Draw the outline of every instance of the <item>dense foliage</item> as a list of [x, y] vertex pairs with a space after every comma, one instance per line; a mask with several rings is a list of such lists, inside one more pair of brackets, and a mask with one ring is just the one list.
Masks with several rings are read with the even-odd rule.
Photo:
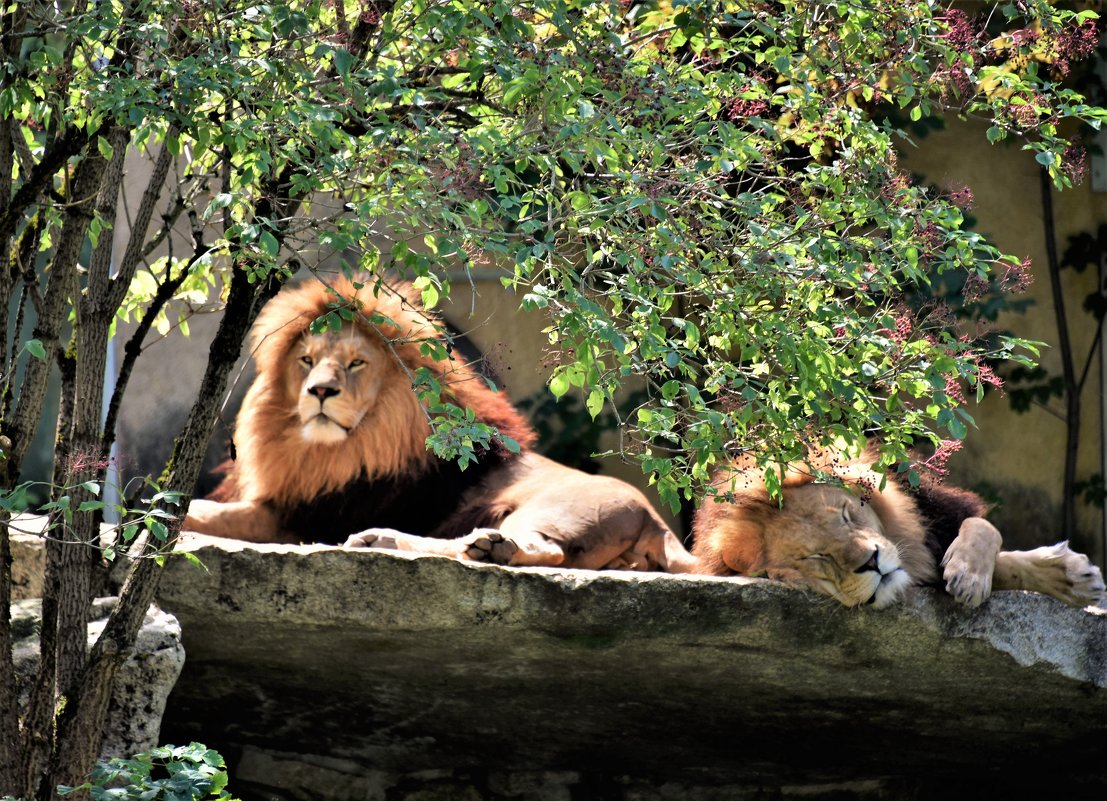
[[214, 801], [232, 801], [226, 790], [228, 779], [225, 762], [221, 755], [201, 744], [193, 742], [186, 746], [160, 746], [128, 758], [112, 758], [98, 763], [91, 773], [90, 782], [79, 788], [60, 787], [63, 795], [87, 789], [93, 801], [200, 801], [205, 798]]
[[[450, 291], [448, 275], [497, 268], [523, 307], [548, 316], [554, 396], [579, 391], [590, 414], [616, 413], [615, 396], [628, 379], [644, 380], [641, 404], [619, 419], [625, 452], [638, 458], [668, 504], [696, 495], [709, 470], [727, 453], [749, 450], [771, 463], [833, 438], [855, 443], [879, 431], [884, 465], [899, 463], [912, 443], [931, 441], [935, 468], [972, 423], [964, 399], [994, 381], [987, 360], [1028, 358], [1034, 347], [1017, 340], [981, 339], [940, 302], [914, 303], [918, 288], [955, 272], [979, 292], [1022, 286], [1027, 266], [964, 227], [963, 189], [944, 196], [915, 185], [896, 164], [896, 146], [911, 146], [901, 125], [942, 111], [985, 120], [990, 141], [1013, 140], [1062, 188], [1078, 177], [1080, 161], [1062, 131], [1078, 120], [1097, 126], [1105, 116], [1064, 84], [1071, 64], [1096, 46], [1094, 15], [1061, 10], [1045, 0], [966, 5], [976, 16], [925, 0], [678, 2], [440, 0], [333, 2], [11, 0], [0, 13], [0, 363], [5, 367], [0, 412], [0, 476], [9, 512], [52, 370], [62, 377], [54, 486], [70, 488], [55, 540], [94, 543], [102, 481], [121, 397], [149, 331], [183, 323], [196, 305], [218, 303], [225, 313], [194, 410], [162, 478], [163, 500], [190, 492], [244, 333], [261, 306], [289, 276], [337, 254], [353, 270], [379, 275], [393, 269], [415, 282], [432, 308]], [[28, 798], [47, 797], [56, 783], [78, 784], [95, 755], [104, 689], [157, 584], [152, 560], [137, 560], [104, 643], [86, 654], [82, 610], [93, 590], [90, 557], [50, 546], [43, 666], [30, 711], [21, 718], [9, 693], [0, 699], [0, 779]], [[413, 376], [437, 425], [429, 446], [465, 460], [491, 435], [422, 376]], [[135, 322], [104, 421], [100, 417], [108, 340], [119, 318]], [[14, 686], [6, 616], [0, 620], [0, 682]], [[0, 529], [0, 606], [8, 606], [7, 528]], [[173, 544], [174, 526], [158, 524], [146, 553]], [[125, 175], [140, 177], [147, 189], [119, 201]]]
[[[562, 355], [549, 385], [556, 396], [578, 386], [596, 413], [631, 374], [649, 378], [650, 398], [624, 422], [626, 448], [642, 459], [667, 499], [692, 488], [724, 449], [791, 457], [809, 441], [881, 432], [888, 464], [921, 435], [935, 443], [962, 438], [969, 423], [960, 384], [979, 389], [993, 379], [983, 360], [1029, 356], [1014, 340], [980, 346], [972, 332], [952, 327], [946, 307], [909, 308], [903, 293], [947, 270], [966, 271], [975, 281], [1019, 284], [1026, 267], [964, 228], [958, 193], [944, 197], [912, 184], [897, 167], [894, 147], [904, 135], [893, 123], [949, 110], [990, 120], [988, 139], [1017, 138], [1062, 186], [1072, 179], [1071, 145], [1058, 131], [1066, 117], [1098, 122], [1102, 115], [1060, 82], [1071, 63], [1095, 47], [1094, 21], [1041, 2], [1002, 4], [978, 19], [932, 2], [573, 3], [559, 0], [526, 4], [464, 2], [254, 5], [247, 3], [106, 5], [67, 22], [71, 53], [45, 36], [22, 48], [34, 81], [10, 81], [0, 98], [32, 151], [63, 121], [86, 148], [110, 158], [114, 135], [139, 148], [161, 142], [185, 164], [177, 190], [182, 210], [197, 209], [195, 249], [141, 272], [123, 309], [139, 314], [167, 277], [188, 271], [183, 283], [201, 291], [212, 266], [233, 263], [257, 276], [290, 271], [320, 251], [352, 252], [363, 270], [397, 269], [416, 280], [431, 306], [449, 289], [445, 270], [486, 262], [501, 266], [526, 305], [551, 315], [550, 342]], [[433, 445], [454, 454], [489, 432], [466, 429], [460, 438], [444, 426]], [[91, 239], [112, 221], [92, 219]]]

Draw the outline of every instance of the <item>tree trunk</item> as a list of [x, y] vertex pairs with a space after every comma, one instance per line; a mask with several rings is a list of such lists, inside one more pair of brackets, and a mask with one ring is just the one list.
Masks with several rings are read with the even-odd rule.
[[1044, 233], [1053, 306], [1058, 329], [1058, 349], [1062, 367], [1066, 412], [1065, 416], [1066, 436], [1061, 504], [1062, 508], [1062, 528], [1061, 537], [1066, 540], [1072, 539], [1076, 533], [1075, 510], [1075, 488], [1081, 424], [1081, 398], [1082, 382], [1076, 381], [1075, 362], [1070, 337], [1061, 279], [1061, 265], [1057, 254], [1052, 199], [1052, 185], [1047, 171], [1043, 167], [1040, 172]]
[[10, 420], [5, 420], [4, 432], [11, 441], [10, 453], [0, 472], [0, 488], [11, 488], [14, 484], [42, 413], [50, 368], [59, 346], [59, 333], [67, 311], [75, 283], [77, 264], [92, 217], [92, 204], [90, 200], [98, 195], [106, 162], [98, 153], [89, 152], [78, 166], [72, 184], [72, 202], [67, 208], [50, 271], [50, 275], [39, 318], [34, 329], [34, 338], [41, 342], [46, 353], [46, 360], [29, 359], [21, 386], [16, 409]]
[[[169, 550], [175, 543], [180, 530], [178, 522], [170, 527], [169, 542], [149, 543], [147, 557], [136, 560], [127, 576], [118, 601], [102, 634], [93, 647], [78, 689], [70, 695], [76, 702], [58, 718], [56, 761], [52, 784], [80, 784], [97, 755], [89, 750], [91, 741], [99, 742], [98, 732], [104, 720], [112, 682], [118, 665], [135, 640], [148, 608], [155, 601], [162, 568], [152, 556], [154, 549]], [[280, 289], [280, 280], [274, 276], [251, 285], [244, 270], [234, 269], [225, 313], [210, 349], [209, 360], [199, 393], [182, 434], [178, 437], [163, 480], [163, 487], [191, 492], [199, 478], [208, 439], [211, 435], [230, 374], [241, 353], [242, 343], [260, 308]], [[46, 801], [51, 795], [41, 794], [36, 797]]]
[[[78, 259], [93, 215], [93, 204], [99, 195], [107, 163], [98, 153], [88, 153], [77, 167], [71, 186], [71, 201], [64, 214], [62, 228], [51, 265], [49, 281], [34, 332], [46, 352], [46, 360], [29, 359], [15, 412], [4, 428], [12, 442], [8, 458], [0, 468], [3, 488], [11, 488], [18, 479], [21, 465], [43, 411], [50, 368], [60, 345], [60, 331], [68, 309], [76, 296]], [[47, 687], [57, 690], [69, 686], [85, 665], [87, 646], [87, 622], [89, 598], [88, 556], [83, 549], [48, 542], [48, 578], [59, 591], [53, 598], [57, 604], [45, 610], [47, 633], [44, 640], [50, 653], [44, 653], [40, 667], [38, 702], [52, 708], [52, 697], [47, 703]], [[49, 740], [34, 722], [42, 719], [41, 709], [28, 710], [31, 727], [21, 745], [0, 755], [5, 763], [18, 765], [23, 781], [10, 786], [29, 798], [34, 795], [32, 784], [41, 776]], [[89, 405], [78, 401], [74, 409]]]

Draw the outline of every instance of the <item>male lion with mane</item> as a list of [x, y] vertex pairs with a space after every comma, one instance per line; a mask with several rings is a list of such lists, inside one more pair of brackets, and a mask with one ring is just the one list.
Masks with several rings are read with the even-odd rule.
[[[1003, 551], [1001, 533], [983, 517], [987, 505], [973, 492], [925, 482], [917, 493], [901, 486], [891, 476], [880, 490], [881, 476], [871, 469], [877, 454], [869, 452], [851, 460], [828, 453], [812, 455], [806, 467], [793, 466], [784, 473], [781, 501], [769, 498], [762, 469], [749, 461], [738, 461], [717, 473], [712, 484], [719, 499], [706, 498], [695, 516], [693, 553], [699, 560], [697, 572], [716, 575], [763, 576], [828, 595], [846, 606], [869, 604], [881, 608], [897, 602], [911, 585], [945, 583], [946, 590], [958, 601], [975, 608], [994, 590], [1019, 589], [1045, 593], [1077, 608], [1099, 602], [1105, 589], [1102, 576], [1084, 555], [1072, 551], [1066, 542], [1027, 551]], [[833, 475], [843, 484], [816, 483], [818, 473]]]
[[[530, 450], [536, 435], [511, 403], [451, 352], [441, 362], [428, 355], [427, 341], [442, 342], [433, 320], [417, 304], [411, 286], [369, 282], [362, 286], [342, 277], [329, 286], [316, 280], [282, 291], [260, 313], [250, 339], [258, 372], [237, 417], [234, 439], [238, 453], [231, 472], [210, 499], [192, 501], [183, 526], [186, 530], [258, 542], [313, 542], [399, 549], [502, 564], [690, 572], [695, 561], [640, 491], [619, 479], [587, 474], [552, 461]], [[412, 385], [413, 375], [424, 367], [442, 384], [446, 398], [519, 444], [516, 450], [497, 438], [466, 470], [429, 452], [425, 443], [432, 429]], [[337, 332], [311, 333], [311, 323], [339, 303], [357, 311]]]

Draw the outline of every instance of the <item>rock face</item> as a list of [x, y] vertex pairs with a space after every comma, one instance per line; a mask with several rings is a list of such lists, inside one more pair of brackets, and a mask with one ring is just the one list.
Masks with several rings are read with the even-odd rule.
[[45, 571], [45, 551], [41, 534], [45, 526], [45, 518], [24, 515], [13, 519], [11, 525], [10, 541], [13, 561], [12, 568], [12, 597], [14, 601], [41, 598], [43, 593], [43, 579]]
[[244, 798], [341, 799], [535, 798], [697, 799], [809, 797], [940, 798], [963, 797], [1102, 797], [1107, 788], [1107, 612], [1070, 609], [1050, 598], [1023, 593], [999, 593], [977, 610], [962, 609], [937, 591], [921, 591], [904, 606], [885, 610], [851, 609], [766, 581], [480, 566], [436, 558], [311, 546], [260, 546], [195, 537], [190, 544], [207, 569], [171, 559], [160, 602], [180, 619], [189, 660], [168, 705], [161, 740], [176, 743], [195, 738], [223, 751], [234, 771], [231, 789]]
[[[101, 752], [104, 757], [117, 756], [129, 757], [158, 745], [159, 730], [166, 701], [183, 668], [184, 658], [180, 626], [174, 617], [155, 607], [150, 607], [136, 643], [134, 653], [119, 670], [113, 691]], [[13, 603], [12, 625], [15, 636], [14, 659], [20, 687], [26, 690], [37, 669], [39, 655], [37, 627], [41, 619], [41, 601], [33, 598]], [[116, 598], [97, 598], [93, 605], [89, 627], [89, 645], [101, 634]]]

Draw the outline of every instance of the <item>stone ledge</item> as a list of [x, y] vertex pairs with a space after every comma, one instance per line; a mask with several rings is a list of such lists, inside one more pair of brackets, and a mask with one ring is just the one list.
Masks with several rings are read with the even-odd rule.
[[[963, 609], [937, 591], [921, 590], [905, 605], [887, 610], [853, 609], [767, 581], [483, 566], [437, 558], [312, 546], [264, 546], [195, 537], [188, 542], [207, 570], [171, 559], [159, 601], [181, 621], [188, 661], [167, 708], [163, 740], [203, 739], [241, 766], [286, 764], [242, 776], [290, 798], [478, 797], [540, 797], [502, 789], [535, 783], [582, 797], [651, 798], [669, 786], [679, 798], [738, 797], [739, 789], [782, 792], [872, 786], [871, 797], [937, 797], [947, 786], [1005, 788], [1009, 799], [1045, 787], [1083, 793], [1107, 789], [1101, 758], [1107, 719], [1107, 611], [1080, 610], [1028, 593], [998, 593], [978, 610]], [[431, 775], [437, 796], [403, 795]], [[321, 786], [324, 776], [338, 773], [346, 779]], [[300, 771], [299, 783], [275, 778]]]

